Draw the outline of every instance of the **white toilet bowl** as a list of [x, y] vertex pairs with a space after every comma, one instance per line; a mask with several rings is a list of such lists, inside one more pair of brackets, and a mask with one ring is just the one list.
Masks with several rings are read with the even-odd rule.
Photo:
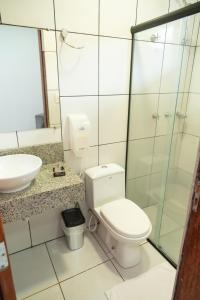
[[100, 224], [97, 232], [113, 256], [120, 265], [125, 268], [131, 267], [139, 263], [141, 258], [140, 248], [139, 245], [146, 240], [146, 238], [150, 235], [152, 228], [151, 222], [143, 210], [132, 201], [125, 198], [125, 170], [116, 164], [110, 164], [96, 167], [86, 170], [85, 174], [86, 176], [86, 200], [89, 207], [92, 210], [99, 220]]
[[122, 267], [127, 268], [132, 267], [140, 262], [141, 254], [139, 245], [146, 240], [146, 238], [150, 235], [152, 228], [151, 224], [147, 216], [143, 211], [143, 210], [130, 200], [124, 198], [113, 201], [95, 209], [96, 214], [100, 222], [98, 230], [98, 234], [114, 257], [117, 261]]

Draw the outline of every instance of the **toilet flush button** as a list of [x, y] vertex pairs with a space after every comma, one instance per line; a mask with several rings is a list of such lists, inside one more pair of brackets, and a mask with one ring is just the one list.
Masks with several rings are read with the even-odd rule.
[[102, 165], [101, 168], [108, 168], [108, 166], [106, 165]]

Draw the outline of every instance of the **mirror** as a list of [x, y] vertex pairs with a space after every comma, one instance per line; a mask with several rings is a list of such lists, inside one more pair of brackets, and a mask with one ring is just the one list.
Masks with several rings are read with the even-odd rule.
[[55, 31], [50, 31], [14, 26], [0, 25], [0, 39], [1, 43], [0, 52], [0, 61], [1, 69], [5, 71], [0, 72], [0, 132], [31, 130], [39, 128], [56, 127], [60, 127], [60, 111], [58, 85], [57, 64]]

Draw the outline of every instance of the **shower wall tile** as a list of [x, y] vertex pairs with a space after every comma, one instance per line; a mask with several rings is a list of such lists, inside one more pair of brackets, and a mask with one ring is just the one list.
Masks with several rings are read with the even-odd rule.
[[98, 0], [83, 0], [85, 1], [79, 0], [55, 0], [55, 11], [56, 25], [56, 29], [62, 30], [64, 28], [72, 32], [86, 33], [93, 34], [98, 34]]
[[200, 46], [200, 32], [199, 30], [198, 35], [197, 46]]
[[182, 60], [181, 72], [180, 77], [179, 88], [179, 92], [186, 92], [186, 93], [190, 91], [190, 85], [192, 74], [193, 64], [195, 52], [195, 47], [191, 47], [187, 46], [183, 48], [185, 49], [184, 50]]
[[158, 104], [158, 99], [159, 95], [157, 94], [147, 94], [145, 95], [132, 95], [131, 103], [130, 118], [129, 123], [130, 121], [129, 132], [129, 140], [136, 139], [151, 137], [155, 136], [156, 124], [157, 121], [154, 116], [157, 114]]
[[[161, 0], [163, 1], [155, 0], [148, 1], [144, 0], [139, 0], [138, 2], [137, 17], [137, 24], [147, 21], [167, 13], [168, 11], [169, 1], [167, 0]], [[166, 25], [162, 25], [164, 26], [159, 26], [142, 32], [137, 34], [136, 33], [136, 38], [140, 40], [150, 41], [153, 34], [154, 35], [159, 37], [156, 41], [160, 42], [164, 42], [166, 29]]]
[[136, 33], [135, 35], [135, 39], [138, 40], [151, 42], [160, 43], [164, 43], [165, 41], [166, 29], [166, 25], [162, 25], [160, 26], [155, 27], [151, 29], [150, 29], [140, 32]]
[[9, 132], [7, 133], [0, 133], [0, 148], [1, 150], [4, 149], [17, 148], [18, 146], [17, 137], [16, 132]]
[[167, 165], [169, 153], [169, 137], [167, 136], [160, 136], [155, 138], [154, 151], [153, 156], [152, 171], [153, 173], [157, 172], [161, 172], [165, 169], [163, 168], [167, 168]]
[[100, 34], [106, 36], [114, 36], [118, 37], [131, 38], [131, 34], [130, 29], [135, 23], [136, 19], [136, 10], [137, 0], [117, 0], [119, 1], [112, 0], [106, 1], [108, 0], [101, 0], [100, 7]]
[[160, 80], [162, 64], [164, 45], [159, 43], [153, 43], [140, 41], [136, 41], [134, 51], [134, 65], [132, 77], [132, 93], [136, 94], [151, 93], [159, 93], [160, 84]]
[[163, 93], [174, 93], [178, 92], [179, 84], [180, 73], [184, 47], [179, 45], [175, 45], [167, 44], [165, 45], [164, 58], [163, 67], [161, 83], [161, 87], [160, 92]]
[[119, 96], [100, 96], [99, 99], [99, 144], [105, 144], [117, 142], [126, 141], [127, 133], [127, 128], [128, 106], [128, 95], [121, 95]]
[[98, 97], [96, 96], [85, 96], [81, 97], [61, 97], [61, 111], [62, 127], [62, 131], [64, 147], [65, 151], [70, 149], [69, 125], [68, 118], [69, 113], [70, 114], [85, 114], [88, 118], [91, 124], [90, 137], [90, 146], [98, 145]]
[[182, 136], [181, 143], [179, 159], [178, 163], [178, 167], [183, 170], [191, 174], [193, 174], [195, 166], [199, 144], [199, 138], [197, 137], [186, 134], [183, 134]]
[[200, 22], [200, 15], [198, 14], [188, 17], [187, 22], [187, 29], [185, 39], [186, 43], [189, 43], [189, 45], [196, 46], [197, 44], [198, 35]]
[[144, 139], [137, 140], [131, 141], [129, 141], [128, 158], [128, 167], [129, 165], [128, 172], [128, 179], [131, 179], [147, 175], [151, 173], [152, 162], [153, 154], [154, 139], [152, 138], [148, 138]]
[[98, 95], [98, 37], [96, 36], [76, 34], [69, 34], [67, 41], [70, 44], [79, 47], [85, 47], [82, 49], [78, 50], [70, 47], [63, 43], [60, 37], [60, 33], [57, 33], [58, 48], [59, 70], [60, 91], [60, 95], [63, 96], [91, 95]]
[[166, 41], [167, 43], [178, 44], [180, 45], [183, 44], [185, 37], [185, 33], [187, 26], [187, 19], [185, 18], [180, 20], [174, 21], [172, 22], [167, 24], [166, 39]]
[[176, 115], [175, 116], [174, 133], [182, 133], [184, 130], [184, 124], [186, 119], [180, 116], [187, 116], [187, 108], [189, 93], [179, 93], [177, 97]]
[[174, 117], [177, 94], [160, 94], [159, 101], [158, 113], [159, 117], [157, 124], [156, 133], [157, 136], [162, 135], [170, 134], [170, 132], [173, 127]]
[[126, 197], [131, 200], [133, 201], [142, 208], [147, 207], [149, 204], [150, 187], [149, 184], [150, 176], [145, 176], [140, 178], [128, 180], [126, 186], [127, 192]]
[[129, 94], [129, 81], [130, 65], [131, 45], [131, 41], [123, 39], [110, 38], [104, 37], [100, 37], [100, 50], [99, 57], [100, 61], [99, 68], [99, 91], [100, 95], [119, 94]]
[[164, 179], [163, 172], [159, 172], [157, 173], [153, 173], [150, 175], [149, 176], [149, 206], [154, 205], [159, 203], [163, 200], [164, 190]]
[[99, 148], [99, 164], [116, 163], [120, 165], [124, 168], [125, 168], [126, 150], [126, 143], [124, 142], [120, 143], [116, 143], [104, 145], [100, 145]]
[[54, 12], [53, 1], [49, 0], [42, 0], [44, 1], [36, 0], [35, 1], [29, 0], [14, 0], [10, 1], [6, 0], [1, 0], [0, 4], [0, 8], [2, 21], [4, 23], [18, 25], [34, 27], [38, 28], [42, 28], [55, 29], [54, 18]]
[[73, 169], [75, 172], [79, 173], [88, 168], [90, 168], [98, 165], [98, 148], [97, 146], [95, 147], [90, 147], [89, 151], [87, 153], [84, 157], [83, 159], [75, 157], [75, 156], [71, 150], [65, 151], [64, 152], [65, 161], [69, 167]]
[[[181, 19], [181, 20], [176, 21], [172, 22], [167, 25], [167, 32], [166, 41], [170, 43], [182, 44], [184, 41], [188, 45], [195, 45], [198, 29], [198, 22], [196, 17], [192, 16], [190, 17]], [[185, 5], [184, 1], [171, 0], [170, 3], [170, 12], [181, 8], [185, 6]], [[189, 1], [189, 3], [193, 3], [198, 2], [195, 0], [191, 0], [193, 1]]]
[[200, 47], [197, 47], [196, 49], [194, 63], [192, 77], [190, 89], [190, 92], [196, 93], [200, 93], [200, 86], [199, 82], [200, 74], [200, 67], [199, 69], [200, 62]]
[[200, 98], [200, 94], [192, 94], [194, 93], [190, 94], [189, 95], [187, 110], [187, 117], [185, 120], [184, 127], [184, 131], [185, 133], [197, 136], [200, 136]]

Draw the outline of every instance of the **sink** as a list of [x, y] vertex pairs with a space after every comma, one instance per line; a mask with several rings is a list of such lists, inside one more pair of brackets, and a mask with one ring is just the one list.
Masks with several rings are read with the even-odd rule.
[[20, 191], [28, 187], [39, 172], [42, 165], [42, 160], [38, 157], [33, 155], [23, 154], [16, 154], [14, 155], [8, 155], [0, 157], [0, 193], [10, 193]]

